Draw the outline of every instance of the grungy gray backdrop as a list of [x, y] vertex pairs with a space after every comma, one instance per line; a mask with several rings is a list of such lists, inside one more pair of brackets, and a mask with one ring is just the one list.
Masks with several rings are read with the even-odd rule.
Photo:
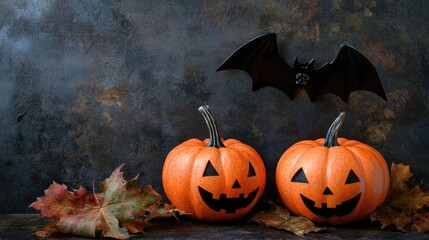
[[[238, 139], [254, 147], [263, 158], [267, 169], [267, 197], [276, 198], [274, 175], [278, 159], [287, 148], [297, 141], [324, 137], [328, 127], [340, 111], [346, 111], [346, 120], [340, 132], [341, 136], [365, 142], [379, 150], [390, 164], [402, 162], [410, 165], [417, 178], [429, 182], [429, 100], [428, 95], [429, 1], [347, 0], [317, 1], [137, 1], [106, 1], [4, 0], [0, 4], [0, 213], [17, 213], [34, 212], [27, 207], [54, 181], [76, 188], [81, 184], [88, 188], [105, 178], [123, 162], [126, 179], [140, 174], [140, 184], [150, 184], [162, 194], [161, 172], [165, 157], [172, 148], [190, 138], [206, 138], [208, 134], [204, 121], [197, 108], [207, 103], [214, 114], [222, 137]], [[250, 76], [241, 71], [216, 72], [216, 68], [237, 48], [254, 37], [267, 32], [277, 32], [280, 55], [291, 64], [297, 55], [304, 62], [316, 57], [316, 68], [333, 59], [342, 43], [348, 43], [367, 56], [377, 69], [388, 98], [387, 103], [373, 93], [362, 91], [352, 93], [348, 105], [330, 93], [312, 103], [302, 90], [292, 102], [282, 91], [268, 87], [252, 93]]]

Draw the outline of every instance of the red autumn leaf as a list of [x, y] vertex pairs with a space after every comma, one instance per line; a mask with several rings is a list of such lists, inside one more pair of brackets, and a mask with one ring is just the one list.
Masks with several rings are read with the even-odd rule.
[[406, 232], [411, 230], [421, 232], [425, 232], [429, 231], [429, 214], [426, 206], [429, 206], [429, 192], [422, 189], [412, 178], [413, 174], [410, 172], [410, 168], [408, 165], [392, 163], [390, 171], [391, 178], [390, 185], [390, 189], [386, 200], [375, 212], [371, 214], [371, 220], [380, 222], [382, 229], [387, 227], [392, 226], [397, 230]]
[[122, 165], [113, 171], [112, 175], [101, 183], [101, 193], [88, 194], [85, 188], [81, 187], [78, 190], [68, 191], [66, 186], [58, 184], [54, 182], [45, 192], [45, 196], [37, 198], [37, 201], [29, 206], [41, 211], [41, 215], [45, 217], [56, 217], [55, 224], [50, 224], [43, 230], [35, 234], [40, 237], [46, 237], [55, 231], [88, 237], [95, 237], [99, 232], [101, 237], [109, 237], [119, 239], [126, 239], [130, 237], [129, 232], [136, 233], [142, 232], [145, 227], [149, 225], [148, 221], [153, 218], [174, 216], [176, 213], [183, 214], [183, 212], [178, 211], [171, 206], [161, 204], [161, 196], [153, 190], [151, 186], [142, 187], [136, 185], [137, 177], [127, 181], [123, 178], [123, 174], [121, 171]]
[[76, 189], [71, 192], [68, 191], [67, 186], [63, 184], [61, 185], [53, 181], [53, 184], [49, 186], [49, 188], [45, 190], [45, 196], [41, 197], [38, 197], [36, 202], [34, 202], [29, 206], [41, 211], [41, 215], [45, 217], [54, 217], [58, 219], [62, 216], [72, 214], [78, 209], [81, 209], [91, 201], [91, 197], [87, 195], [86, 189], [82, 186]]
[[294, 233], [295, 235], [302, 236], [311, 232], [318, 232], [326, 228], [322, 228], [316, 227], [314, 223], [310, 220], [304, 217], [300, 216], [293, 216], [288, 209], [280, 206], [271, 201], [267, 201], [268, 206], [268, 210], [262, 211], [252, 216], [250, 220], [269, 227], [274, 227], [278, 229], [285, 230]]

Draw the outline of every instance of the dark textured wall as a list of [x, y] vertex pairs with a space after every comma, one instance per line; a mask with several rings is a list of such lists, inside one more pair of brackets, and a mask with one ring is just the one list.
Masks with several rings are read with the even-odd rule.
[[[209, 104], [215, 117], [222, 137], [238, 139], [254, 147], [263, 157], [268, 171], [267, 194], [275, 197], [274, 173], [278, 158], [293, 142], [324, 137], [327, 128], [340, 111], [346, 111], [347, 117], [339, 135], [365, 142], [379, 150], [389, 162], [403, 162], [411, 165], [418, 178], [429, 181], [429, 116], [428, 111], [429, 1], [341, 1], [136, 1], [55, 1], [5, 0], [0, 3], [0, 213], [32, 212], [27, 206], [54, 180], [77, 188], [81, 184], [87, 187], [109, 176], [113, 169], [123, 163], [127, 178], [141, 173], [141, 184], [151, 184], [162, 194], [161, 171], [166, 154], [175, 146], [191, 137], [204, 138], [208, 136], [204, 121], [197, 109], [200, 105]], [[242, 71], [215, 72], [216, 68], [239, 46], [256, 36], [268, 32], [277, 32], [280, 53], [290, 64], [297, 55], [303, 62], [316, 57], [316, 67], [333, 59], [342, 43], [349, 43], [370, 59], [378, 71], [388, 98], [387, 103], [374, 94], [362, 91], [352, 93], [348, 105], [329, 93], [311, 104], [305, 92], [300, 91], [294, 101], [290, 101], [284, 93], [274, 88], [264, 88], [252, 93], [250, 77]]]

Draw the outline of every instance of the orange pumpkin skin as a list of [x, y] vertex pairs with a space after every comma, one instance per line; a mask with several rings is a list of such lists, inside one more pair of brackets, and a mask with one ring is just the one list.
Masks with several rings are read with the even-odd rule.
[[[239, 218], [247, 214], [254, 206], [262, 195], [265, 188], [266, 178], [265, 167], [261, 158], [257, 152], [251, 147], [235, 139], [221, 140], [223, 147], [207, 146], [211, 139], [207, 139], [203, 141], [198, 139], [190, 139], [175, 147], [167, 156], [164, 165], [162, 175], [162, 180], [165, 193], [173, 205], [180, 209], [190, 213], [190, 217], [200, 220], [209, 221], [216, 221], [231, 220]], [[207, 191], [209, 197], [215, 206], [211, 206], [203, 199], [201, 191]], [[206, 174], [209, 166], [215, 169], [211, 174]], [[217, 200], [223, 199], [221, 203]]]
[[[326, 139], [322, 138], [314, 141], [306, 140], [293, 144], [281, 157], [276, 168], [276, 183], [281, 199], [288, 208], [296, 214], [304, 216], [316, 222], [332, 224], [341, 224], [364, 219], [378, 207], [385, 199], [389, 189], [390, 178], [387, 163], [381, 154], [373, 148], [358, 141], [338, 138], [338, 146], [327, 147], [323, 145]], [[301, 181], [304, 175], [305, 180]]]

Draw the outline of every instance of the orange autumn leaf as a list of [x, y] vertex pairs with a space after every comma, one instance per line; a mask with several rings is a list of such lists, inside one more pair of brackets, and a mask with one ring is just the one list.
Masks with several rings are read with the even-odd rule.
[[314, 223], [310, 220], [304, 217], [300, 216], [293, 216], [288, 209], [280, 206], [271, 201], [267, 201], [268, 209], [264, 211], [257, 213], [251, 217], [250, 221], [251, 221], [270, 227], [274, 227], [278, 229], [285, 230], [294, 233], [295, 235], [302, 236], [311, 232], [318, 232], [325, 229], [325, 228], [316, 227]]
[[390, 171], [391, 179], [389, 192], [385, 202], [370, 216], [372, 221], [378, 221], [383, 229], [387, 227], [393, 227], [397, 230], [405, 232], [412, 231], [425, 232], [429, 232], [429, 215], [427, 206], [429, 206], [429, 192], [422, 189], [412, 178], [413, 174], [410, 172], [410, 168], [408, 165], [392, 163]]
[[388, 194], [386, 202], [388, 202], [391, 207], [405, 213], [411, 213], [423, 208], [425, 205], [429, 205], [429, 191], [423, 191], [420, 186], [412, 182], [412, 177], [413, 175], [410, 171], [410, 166], [402, 164], [403, 163], [397, 165], [392, 162], [391, 169], [391, 187]]
[[407, 191], [408, 187], [407, 183], [411, 178], [413, 175], [410, 171], [410, 167], [409, 165], [405, 165], [401, 163], [399, 164], [392, 163], [390, 171], [391, 178], [390, 179], [390, 187], [388, 197], [386, 198], [391, 200], [394, 199], [397, 195]]
[[56, 220], [47, 224], [43, 229], [36, 232], [35, 233], [36, 236], [40, 238], [46, 238], [55, 233], [59, 231], [57, 227], [57, 222]]
[[[54, 217], [56, 220], [40, 231], [35, 234], [40, 237], [47, 237], [52, 233], [58, 231], [86, 237], [95, 237], [99, 235], [103, 237], [109, 237], [119, 239], [126, 239], [130, 237], [129, 232], [134, 233], [142, 232], [145, 227], [149, 225], [148, 220], [161, 216], [166, 217], [174, 216], [177, 211], [171, 206], [161, 204], [161, 196], [153, 190], [151, 186], [141, 187], [136, 184], [137, 177], [127, 181], [123, 178], [123, 174], [121, 171], [122, 165], [114, 170], [110, 177], [104, 180], [101, 184], [101, 193], [88, 194], [87, 190], [82, 186], [78, 189], [69, 192], [66, 186], [54, 182], [49, 188], [45, 190], [45, 195], [39, 198], [29, 206], [41, 211], [41, 215], [45, 217]], [[179, 211], [180, 214], [184, 213]]]

